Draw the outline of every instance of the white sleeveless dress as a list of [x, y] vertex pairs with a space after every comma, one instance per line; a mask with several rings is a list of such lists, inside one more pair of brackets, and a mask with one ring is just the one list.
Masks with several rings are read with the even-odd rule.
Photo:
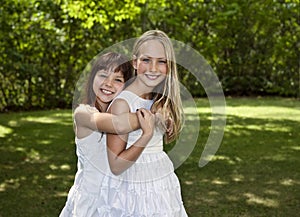
[[[96, 131], [93, 131], [89, 136], [79, 139], [75, 136], [76, 149], [76, 153], [78, 158], [77, 167], [77, 171], [75, 177], [74, 183], [70, 190], [68, 194], [67, 200], [64, 207], [59, 216], [62, 217], [93, 217], [98, 216], [97, 209], [99, 205], [98, 201], [101, 190], [102, 182], [104, 177], [107, 176], [107, 172], [110, 172], [108, 164], [106, 146], [106, 135]], [[87, 105], [81, 105], [76, 109], [91, 109], [91, 112], [98, 112], [97, 108], [90, 107]]]
[[[180, 183], [174, 171], [173, 165], [167, 154], [163, 150], [163, 135], [161, 131], [157, 129], [154, 133], [153, 137], [135, 163], [120, 175], [116, 176], [112, 175], [108, 176], [103, 180], [99, 206], [99, 216], [104, 217], [185, 217], [187, 215], [182, 202]], [[154, 101], [141, 98], [129, 91], [123, 91], [115, 99], [124, 99], [128, 104], [132, 113], [138, 109], [143, 108], [150, 109]], [[127, 147], [129, 147], [139, 138], [142, 133], [141, 129], [129, 133]]]

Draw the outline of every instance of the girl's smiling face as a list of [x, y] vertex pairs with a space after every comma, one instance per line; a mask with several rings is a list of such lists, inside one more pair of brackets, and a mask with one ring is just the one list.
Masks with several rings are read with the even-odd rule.
[[96, 73], [93, 83], [93, 90], [96, 95], [98, 100], [100, 104], [108, 104], [123, 90], [124, 86], [125, 83], [123, 74], [121, 71], [117, 72], [109, 72], [106, 70], [101, 70]]
[[167, 61], [165, 53], [165, 50], [162, 44], [158, 41], [154, 40], [150, 40], [150, 41], [145, 42], [140, 48], [139, 56], [133, 60], [133, 65], [134, 67], [137, 71], [137, 76], [146, 86], [154, 88], [156, 86], [164, 80], [167, 73]]

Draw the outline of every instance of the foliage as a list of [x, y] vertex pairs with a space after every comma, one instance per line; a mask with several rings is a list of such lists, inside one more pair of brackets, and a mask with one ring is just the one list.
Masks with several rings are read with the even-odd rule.
[[[70, 107], [72, 100], [74, 86], [80, 74], [89, 61], [102, 50], [118, 42], [138, 36], [148, 29], [160, 29], [164, 31], [172, 38], [190, 45], [204, 56], [218, 75], [226, 95], [274, 95], [300, 97], [300, 87], [299, 60], [300, 46], [299, 42], [300, 28], [298, 16], [299, 12], [299, 0], [268, 0], [264, 1], [222, 0], [218, 1], [210, 0], [179, 0], [173, 1], [165, 0], [161, 1], [151, 0], [102, 1], [86, 0], [2, 0], [0, 7], [0, 50], [2, 54], [0, 58], [0, 111], [13, 110], [25, 110], [43, 108]], [[202, 96], [206, 94], [190, 72], [183, 70], [181, 76], [181, 81], [191, 92], [195, 96]]]
[[[199, 114], [187, 112], [186, 128], [193, 132], [195, 116], [200, 116], [201, 126], [197, 143], [193, 151], [186, 161], [176, 171], [181, 183], [184, 203], [188, 213], [191, 217], [206, 216], [298, 216], [300, 209], [300, 176], [299, 171], [300, 161], [299, 154], [300, 120], [299, 101], [287, 98], [227, 98], [227, 124], [222, 144], [211, 162], [202, 168], [198, 167], [199, 158], [208, 137], [212, 118], [209, 103], [206, 99], [197, 99], [196, 103], [198, 107]], [[71, 110], [52, 110], [44, 111], [10, 113], [0, 114], [0, 197], [4, 199], [0, 203], [0, 215], [14, 217], [33, 217], [37, 216], [50, 217], [58, 216], [66, 200], [66, 196], [73, 182], [76, 169], [76, 161]], [[187, 137], [186, 144], [192, 139]], [[171, 147], [166, 146], [167, 150]]]

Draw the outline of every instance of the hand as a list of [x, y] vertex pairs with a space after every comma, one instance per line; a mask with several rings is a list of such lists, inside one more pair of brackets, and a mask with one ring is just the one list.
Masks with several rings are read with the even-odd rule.
[[150, 111], [142, 108], [142, 109], [137, 110], [137, 114], [138, 118], [141, 128], [143, 131], [143, 136], [147, 136], [151, 138], [153, 134], [154, 130], [155, 122], [155, 115]]
[[166, 132], [168, 136], [171, 136], [173, 134], [174, 128], [174, 120], [172, 118], [168, 117], [166, 121], [165, 119], [166, 127]]
[[[168, 115], [164, 115], [162, 109], [160, 108], [155, 114], [155, 124], [161, 131], [165, 133], [169, 136], [171, 136], [173, 134], [174, 128], [174, 120], [170, 117]], [[165, 117], [166, 116], [168, 117]]]

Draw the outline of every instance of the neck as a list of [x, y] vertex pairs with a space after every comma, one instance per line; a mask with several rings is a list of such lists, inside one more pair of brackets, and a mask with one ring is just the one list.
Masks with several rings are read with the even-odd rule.
[[132, 84], [127, 87], [126, 89], [134, 93], [140, 97], [146, 99], [151, 99], [152, 97], [152, 93], [153, 89], [152, 87], [148, 87], [135, 80]]
[[98, 104], [99, 106], [100, 104], [100, 106], [102, 110], [102, 111], [99, 112], [105, 112], [107, 110], [108, 104], [106, 103], [104, 103], [99, 100], [97, 100]]

